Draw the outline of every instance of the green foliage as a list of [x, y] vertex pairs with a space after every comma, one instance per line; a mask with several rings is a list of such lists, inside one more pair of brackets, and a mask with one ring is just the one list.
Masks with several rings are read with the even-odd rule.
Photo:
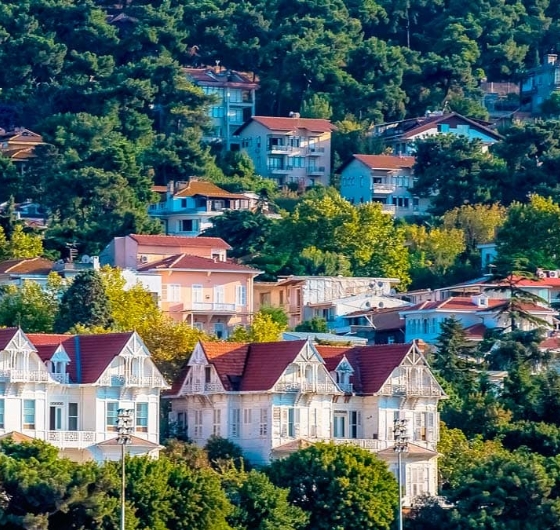
[[233, 465], [237, 470], [245, 467], [242, 449], [236, 444], [228, 439], [213, 435], [208, 438], [204, 448], [211, 466], [216, 469], [224, 468], [229, 464]]
[[288, 315], [285, 310], [281, 307], [265, 306], [260, 306], [259, 313], [263, 315], [268, 315], [272, 318], [273, 322], [281, 326], [285, 329], [288, 325], [289, 319]]
[[265, 308], [264, 312], [259, 311], [255, 314], [251, 325], [246, 328], [240, 326], [234, 329], [227, 340], [233, 342], [273, 342], [281, 340], [281, 334], [286, 328], [286, 324], [284, 324], [284, 319], [278, 319]]
[[295, 327], [295, 331], [302, 332], [307, 332], [328, 333], [328, 329], [327, 322], [325, 319], [318, 317], [313, 317], [311, 320], [305, 321]]
[[267, 472], [273, 482], [279, 486], [289, 488], [289, 501], [309, 513], [310, 519], [306, 528], [316, 530], [390, 529], [397, 501], [397, 484], [386, 465], [370, 452], [351, 445], [345, 446], [319, 443], [297, 452], [282, 460], [273, 461]]
[[103, 281], [99, 273], [89, 270], [80, 273], [75, 277], [72, 284], [64, 293], [60, 302], [59, 310], [54, 325], [55, 332], [60, 333], [66, 332], [77, 326], [109, 328], [112, 324], [111, 309]]

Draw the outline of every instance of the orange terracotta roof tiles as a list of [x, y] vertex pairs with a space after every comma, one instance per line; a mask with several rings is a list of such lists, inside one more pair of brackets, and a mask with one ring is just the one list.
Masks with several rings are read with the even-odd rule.
[[53, 262], [47, 259], [41, 258], [33, 258], [29, 259], [16, 259], [0, 262], [0, 274], [12, 273], [25, 274], [30, 274], [34, 273], [41, 274], [47, 274], [52, 270]]
[[353, 158], [363, 163], [371, 169], [390, 169], [412, 168], [415, 163], [415, 157], [411, 156], [378, 155], [368, 155], [354, 154]]
[[467, 337], [471, 340], [482, 340], [488, 328], [484, 324], [480, 323], [468, 327], [464, 330]]
[[201, 342], [202, 347], [210, 363], [213, 364], [218, 374], [223, 385], [226, 390], [235, 390], [236, 388], [234, 383], [242, 377], [249, 349], [249, 344], [245, 343], [211, 342]]
[[323, 119], [316, 119], [289, 117], [253, 116], [249, 121], [236, 130], [234, 134], [239, 135], [242, 130], [254, 121], [273, 131], [285, 131], [287, 132], [299, 129], [304, 129], [312, 132], [323, 133], [333, 131], [337, 129], [330, 121]]
[[[137, 436], [131, 435], [130, 438], [130, 446], [137, 447], [147, 447], [156, 448], [163, 447], [158, 444], [152, 442], [141, 438]], [[102, 446], [120, 446], [119, 439], [117, 436], [115, 437], [97, 444], [95, 445]]]
[[144, 265], [138, 269], [139, 271], [162, 270], [200, 270], [204, 271], [208, 270], [226, 272], [241, 272], [254, 273], [256, 276], [262, 272], [247, 266], [236, 263], [230, 260], [224, 261], [216, 261], [211, 258], [208, 258], [186, 254], [176, 254], [149, 264]]
[[140, 245], [153, 246], [171, 246], [179, 248], [198, 248], [200, 247], [227, 250], [231, 250], [231, 246], [226, 243], [222, 238], [214, 237], [203, 237], [199, 236], [195, 237], [177, 236], [151, 235], [130, 234], [129, 236]]
[[248, 199], [242, 194], [235, 194], [227, 191], [208, 181], [194, 180], [190, 180], [186, 186], [175, 193], [173, 197], [192, 197], [198, 195], [208, 197], [238, 199]]

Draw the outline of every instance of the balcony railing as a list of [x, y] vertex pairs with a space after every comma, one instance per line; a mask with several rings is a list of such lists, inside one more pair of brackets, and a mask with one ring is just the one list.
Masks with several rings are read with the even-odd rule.
[[325, 148], [323, 147], [311, 147], [307, 149], [307, 154], [311, 155], [312, 156], [318, 156], [322, 155], [325, 151]]
[[322, 393], [326, 394], [335, 393], [338, 391], [335, 385], [328, 383], [296, 382], [287, 382], [277, 383], [274, 388], [275, 391], [280, 392], [297, 392]]
[[386, 447], [380, 447], [387, 444], [380, 444], [379, 440], [373, 439], [346, 438], [332, 438], [332, 442], [336, 445], [353, 445], [365, 449], [372, 451], [377, 451]]
[[382, 204], [382, 212], [385, 213], [393, 215], [396, 213], [396, 206], [391, 204]]
[[382, 387], [381, 393], [386, 395], [411, 396], [437, 396], [441, 395], [441, 391], [438, 387], [432, 386], [401, 385], [395, 385], [387, 384]]
[[54, 380], [60, 383], [64, 384], [68, 384], [69, 382], [69, 374], [67, 373], [50, 373], [50, 377]]
[[[236, 307], [235, 304], [225, 303], [211, 303], [195, 302], [191, 304], [190, 310], [197, 311], [202, 311], [217, 312], [222, 311], [231, 312], [235, 312]], [[186, 306], [184, 310], [189, 310]]]
[[185, 386], [184, 391], [188, 393], [206, 393], [219, 392], [223, 392], [223, 386], [219, 383], [192, 383]]
[[137, 387], [145, 387], [147, 388], [160, 387], [164, 386], [164, 382], [162, 378], [157, 376], [144, 376], [130, 375], [126, 376], [120, 375], [104, 375], [99, 381], [100, 386], [114, 386]]
[[290, 166], [287, 166], [283, 167], [269, 167], [269, 171], [273, 174], [286, 174], [291, 172], [293, 168]]
[[287, 153], [292, 151], [293, 147], [292, 146], [282, 145], [268, 145], [267, 147], [267, 151], [271, 153]]
[[393, 192], [396, 190], [396, 186], [391, 184], [379, 183], [374, 183], [370, 191], [374, 194], [388, 194]]
[[84, 448], [96, 443], [96, 433], [91, 431], [67, 431], [55, 430], [55, 431], [46, 431], [46, 441], [60, 448]]
[[307, 173], [311, 175], [312, 174], [321, 174], [325, 173], [325, 167], [311, 167], [307, 168]]
[[40, 371], [38, 370], [32, 371], [17, 369], [10, 369], [6, 370], [0, 370], [0, 380], [7, 381], [11, 383], [26, 382], [30, 382], [45, 383], [50, 381], [49, 373], [45, 371]]
[[338, 383], [339, 388], [344, 392], [347, 393], [352, 393], [353, 391], [353, 384], [351, 383]]

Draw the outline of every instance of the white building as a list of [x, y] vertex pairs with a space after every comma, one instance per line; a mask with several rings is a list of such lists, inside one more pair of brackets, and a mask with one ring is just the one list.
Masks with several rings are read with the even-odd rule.
[[244, 344], [215, 342], [198, 343], [185, 369], [167, 396], [172, 402], [171, 422], [197, 444], [203, 446], [211, 435], [226, 437], [241, 446], [248, 460], [255, 464], [265, 464], [317, 441], [332, 441], [338, 444], [353, 444], [377, 453], [394, 471], [396, 466], [393, 433], [395, 419], [407, 419], [410, 443], [404, 460], [405, 502], [409, 505], [417, 495], [437, 493], [437, 445], [439, 418], [437, 408], [439, 400], [446, 397], [430, 370], [416, 343], [378, 346], [315, 346], [309, 341], [288, 341], [284, 342]]
[[132, 409], [134, 430], [131, 444], [126, 447], [129, 454], [138, 455], [146, 454], [157, 456], [159, 449], [159, 410], [160, 392], [168, 386], [150, 358], [150, 354], [136, 332], [73, 336], [69, 335], [25, 334], [20, 328], [0, 329], [0, 436], [15, 433], [48, 442], [59, 448], [61, 455], [80, 462], [91, 460], [101, 461], [120, 458], [120, 447], [117, 443], [117, 410]]
[[354, 204], [373, 202], [382, 204], [383, 211], [399, 217], [414, 215], [425, 213], [429, 205], [429, 199], [422, 199], [414, 195], [410, 191], [414, 184], [413, 167], [416, 159], [411, 156], [375, 155], [364, 155], [356, 154], [338, 169], [340, 176], [340, 192], [343, 197]]
[[327, 120], [302, 118], [296, 113], [292, 113], [290, 117], [276, 117], [254, 116], [235, 132], [241, 148], [253, 161], [257, 175], [274, 179], [281, 186], [290, 183], [295, 183], [302, 187], [312, 186], [316, 184], [329, 185], [331, 173], [331, 132], [337, 128]]

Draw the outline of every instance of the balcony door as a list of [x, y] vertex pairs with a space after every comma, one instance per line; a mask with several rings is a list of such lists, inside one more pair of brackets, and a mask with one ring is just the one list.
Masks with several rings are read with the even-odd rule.
[[63, 405], [51, 405], [50, 407], [49, 426], [49, 430], [53, 431], [56, 430], [62, 430]]

